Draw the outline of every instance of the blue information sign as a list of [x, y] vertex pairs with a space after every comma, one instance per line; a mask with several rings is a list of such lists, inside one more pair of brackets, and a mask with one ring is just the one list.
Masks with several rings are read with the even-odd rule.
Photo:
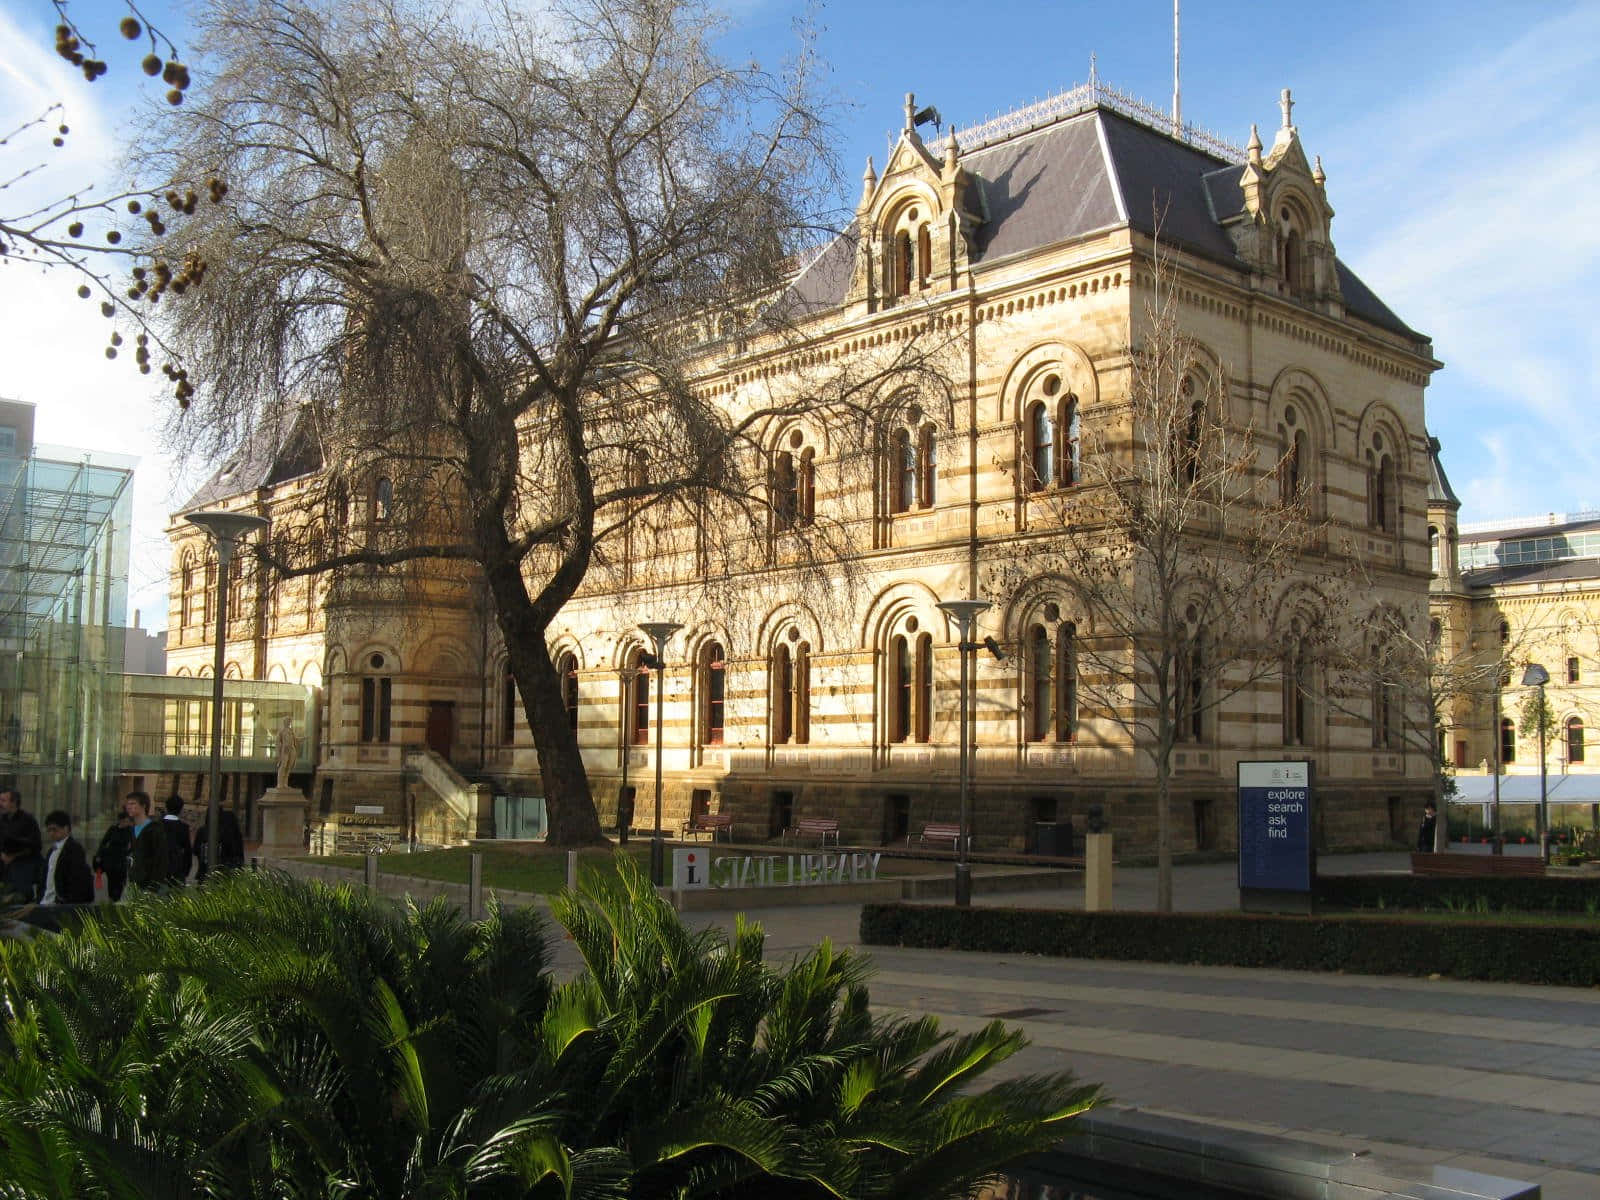
[[1238, 822], [1239, 838], [1238, 883], [1239, 889], [1310, 892], [1312, 885], [1312, 809], [1309, 762], [1242, 762], [1238, 764]]

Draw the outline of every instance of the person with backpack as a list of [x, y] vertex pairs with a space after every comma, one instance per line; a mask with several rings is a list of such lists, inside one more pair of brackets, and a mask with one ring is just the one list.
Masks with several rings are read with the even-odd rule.
[[163, 819], [168, 865], [168, 882], [175, 887], [183, 887], [193, 867], [194, 861], [191, 833], [188, 824], [181, 815], [184, 805], [184, 799], [174, 792], [165, 802], [166, 813]]

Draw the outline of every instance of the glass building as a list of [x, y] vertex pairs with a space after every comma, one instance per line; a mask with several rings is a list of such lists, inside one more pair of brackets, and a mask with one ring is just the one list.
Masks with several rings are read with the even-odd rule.
[[120, 734], [134, 459], [124, 456], [34, 447], [32, 439], [32, 407], [0, 400], [0, 781], [19, 788], [26, 808], [37, 816], [61, 807], [89, 829], [100, 826], [114, 807]]

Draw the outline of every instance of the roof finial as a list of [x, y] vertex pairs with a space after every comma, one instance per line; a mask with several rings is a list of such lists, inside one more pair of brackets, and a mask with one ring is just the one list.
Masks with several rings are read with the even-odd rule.
[[916, 110], [914, 93], [908, 91], [905, 95], [905, 119], [904, 132], [909, 133], [914, 132], [915, 124], [915, 114]]
[[1091, 99], [1097, 99], [1098, 86], [1099, 86], [1097, 66], [1097, 54], [1091, 51], [1091, 58], [1089, 80], [1089, 86], [1091, 90]]
[[1257, 127], [1253, 122], [1249, 141], [1246, 146], [1248, 161], [1253, 165], [1260, 166], [1262, 159], [1262, 144]]
[[1319, 154], [1315, 158], [1315, 164], [1312, 176], [1313, 180], [1319, 188], [1325, 187], [1326, 179], [1326, 175]]
[[946, 144], [945, 163], [947, 170], [954, 170], [957, 164], [959, 152], [956, 127], [952, 124]]
[[862, 200], [865, 202], [870, 199], [876, 187], [877, 179], [872, 156], [868, 155], [866, 165], [862, 178], [863, 186]]
[[1280, 107], [1282, 111], [1282, 128], [1289, 129], [1293, 127], [1291, 117], [1293, 102], [1290, 89], [1286, 87], [1281, 90], [1280, 101]]

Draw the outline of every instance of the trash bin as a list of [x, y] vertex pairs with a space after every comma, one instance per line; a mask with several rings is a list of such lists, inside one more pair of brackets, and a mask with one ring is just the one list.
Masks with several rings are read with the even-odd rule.
[[1073, 832], [1071, 822], [1066, 820], [1035, 822], [1034, 852], [1040, 856], [1067, 857], [1073, 853]]

